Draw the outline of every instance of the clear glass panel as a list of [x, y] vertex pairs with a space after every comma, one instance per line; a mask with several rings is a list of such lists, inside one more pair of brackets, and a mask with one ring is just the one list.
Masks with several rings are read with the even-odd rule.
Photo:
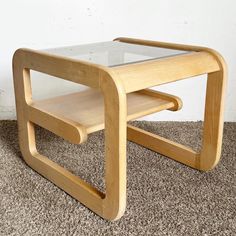
[[110, 42], [105, 42], [90, 44], [74, 46], [57, 48], [44, 50], [46, 52], [62, 56], [64, 56], [80, 60], [91, 62], [93, 63], [111, 67], [130, 63], [134, 63], [149, 60], [157, 59], [182, 54], [188, 53], [188, 51], [184, 51], [162, 48], [158, 47], [146, 46], [134, 44], [125, 43], [116, 41], [108, 41]]

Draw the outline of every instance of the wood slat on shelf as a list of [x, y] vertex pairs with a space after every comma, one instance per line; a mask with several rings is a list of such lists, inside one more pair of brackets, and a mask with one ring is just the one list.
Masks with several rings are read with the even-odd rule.
[[[84, 91], [76, 93], [61, 96], [49, 99], [34, 102], [31, 105], [34, 109], [38, 109], [42, 112], [49, 113], [60, 119], [60, 117], [64, 121], [68, 120], [69, 122], [73, 121], [77, 125], [85, 127], [87, 134], [92, 133], [102, 129], [104, 129], [104, 105], [102, 93], [99, 90], [89, 89]], [[163, 110], [174, 108], [177, 105], [170, 99], [169, 101], [155, 96], [151, 96], [140, 91], [141, 92], [137, 92], [131, 93], [127, 95], [127, 106], [128, 108], [127, 121], [141, 117], [150, 114]]]

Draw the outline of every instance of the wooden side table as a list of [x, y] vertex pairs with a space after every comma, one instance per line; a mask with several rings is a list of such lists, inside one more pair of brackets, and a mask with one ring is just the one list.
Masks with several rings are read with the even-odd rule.
[[[223, 118], [224, 96], [226, 80], [226, 66], [224, 61], [218, 53], [211, 49], [206, 48], [135, 39], [125, 38], [118, 38], [113, 41], [94, 44], [61, 48], [56, 50], [38, 51], [27, 49], [18, 49], [14, 55], [13, 62], [14, 83], [15, 89], [20, 148], [24, 159], [28, 165], [106, 220], [117, 220], [124, 214], [126, 203], [126, 139], [132, 141], [193, 168], [206, 171], [214, 168], [220, 159], [223, 127]], [[163, 110], [178, 111], [182, 105], [181, 99], [172, 95], [152, 90], [147, 88], [171, 82], [208, 73], [202, 150], [198, 153], [185, 146], [127, 124], [127, 121]], [[39, 153], [36, 149], [34, 123], [56, 134], [73, 143], [79, 144], [86, 141], [88, 134], [105, 128], [105, 179], [106, 189], [105, 193], [101, 192], [81, 179]], [[85, 91], [38, 101], [32, 100], [31, 93], [30, 70], [34, 70], [87, 86], [91, 88]]]

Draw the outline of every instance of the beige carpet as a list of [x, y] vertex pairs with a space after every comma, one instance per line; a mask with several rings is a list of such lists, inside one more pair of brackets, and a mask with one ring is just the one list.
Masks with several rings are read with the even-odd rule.
[[[0, 121], [0, 235], [117, 235], [210, 235], [236, 235], [236, 123], [225, 123], [222, 159], [218, 166], [213, 170], [207, 173], [202, 173], [187, 167], [135, 144], [128, 142], [128, 163], [127, 208], [123, 218], [115, 222], [110, 222], [103, 220], [64, 192], [32, 170], [22, 160], [17, 141], [17, 127], [15, 121]], [[37, 132], [39, 150], [84, 179], [102, 189], [104, 188], [103, 175], [103, 153], [104, 141], [102, 132], [91, 135], [88, 143], [80, 146], [72, 145], [39, 128]], [[134, 122], [137, 126], [199, 149], [202, 123], [187, 122], [183, 123], [173, 122]]]

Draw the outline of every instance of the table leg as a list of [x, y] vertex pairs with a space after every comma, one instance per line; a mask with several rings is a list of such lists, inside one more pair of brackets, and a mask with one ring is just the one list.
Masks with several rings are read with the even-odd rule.
[[191, 167], [197, 169], [205, 171], [209, 170], [215, 167], [220, 159], [222, 142], [223, 126], [224, 95], [225, 91], [226, 77], [226, 70], [224, 67], [219, 71], [208, 74], [207, 85], [205, 108], [204, 128], [203, 135], [203, 143], [201, 152], [199, 154], [190, 148], [167, 139], [143, 130], [132, 126], [128, 124], [128, 140], [135, 142], [145, 147], [162, 154], [173, 159]]
[[26, 163], [33, 169], [52, 182], [103, 218], [110, 220], [115, 220], [121, 217], [124, 213], [126, 202], [126, 120], [127, 114], [126, 95], [123, 89], [116, 84], [111, 77], [105, 75], [101, 86], [104, 94], [105, 108], [105, 171], [106, 193], [104, 194], [77, 176], [74, 175], [56, 163], [44, 156], [38, 153], [36, 148], [35, 131], [34, 125], [29, 118], [29, 105], [32, 99], [30, 75], [30, 71], [24, 68], [21, 61], [15, 61], [14, 66], [14, 83], [16, 99], [17, 115], [19, 134], [19, 142], [22, 155]]
[[126, 205], [126, 146], [127, 138], [126, 131], [127, 121], [126, 123], [127, 115], [127, 109], [126, 94], [120, 82], [116, 77], [112, 78], [109, 76], [104, 76], [103, 82], [101, 85], [104, 96], [105, 110], [105, 174], [106, 192], [106, 196], [104, 200], [104, 214], [108, 219], [115, 220], [120, 218], [124, 213]]
[[207, 87], [205, 109], [204, 127], [203, 134], [203, 144], [202, 149], [199, 155], [199, 169], [204, 170], [209, 170], [215, 167], [217, 163], [218, 163], [220, 159], [222, 142], [223, 131], [223, 127], [224, 119], [223, 121], [224, 103], [224, 97], [226, 81], [226, 71], [222, 69], [222, 70], [208, 74]]

